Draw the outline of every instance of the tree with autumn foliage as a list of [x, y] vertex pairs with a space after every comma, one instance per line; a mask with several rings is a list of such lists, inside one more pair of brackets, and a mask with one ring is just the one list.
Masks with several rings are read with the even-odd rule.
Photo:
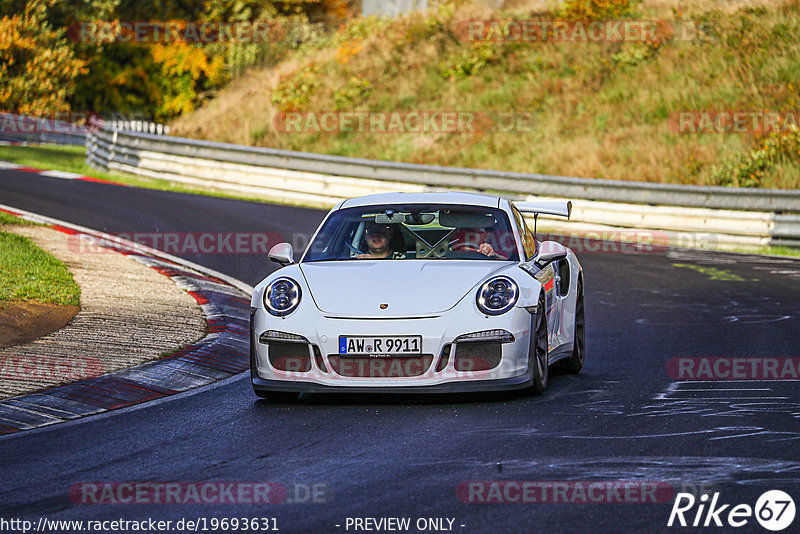
[[225, 79], [224, 58], [219, 56], [210, 59], [203, 48], [191, 45], [183, 41], [166, 45], [156, 44], [151, 51], [153, 61], [160, 67], [161, 96], [159, 114], [171, 118], [194, 110], [198, 97], [198, 88], [204, 86], [219, 87]]
[[289, 50], [307, 37], [307, 32], [299, 31], [278, 42], [258, 43], [192, 43], [181, 40], [166, 42], [107, 42], [82, 40], [68, 30], [82, 23], [132, 21], [177, 22], [243, 22], [268, 21], [289, 28], [307, 28], [312, 21], [335, 28], [344, 17], [355, 13], [353, 0], [143, 0], [135, 2], [116, 0], [0, 0], [0, 13], [10, 13], [0, 18], [0, 110], [39, 114], [73, 110], [143, 116], [160, 121], [168, 121], [193, 110], [233, 78], [250, 68], [270, 66], [281, 60]]
[[53, 28], [47, 20], [47, 11], [57, 0], [29, 0], [20, 14], [4, 15], [0, 20], [0, 110], [40, 116], [70, 110], [69, 100], [75, 89], [75, 79], [86, 72], [86, 62], [78, 57], [68, 41], [64, 28]]

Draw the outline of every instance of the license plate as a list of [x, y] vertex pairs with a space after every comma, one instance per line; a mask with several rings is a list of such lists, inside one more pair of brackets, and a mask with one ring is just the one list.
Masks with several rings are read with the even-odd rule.
[[421, 354], [421, 336], [339, 336], [339, 354], [346, 355], [386, 355]]

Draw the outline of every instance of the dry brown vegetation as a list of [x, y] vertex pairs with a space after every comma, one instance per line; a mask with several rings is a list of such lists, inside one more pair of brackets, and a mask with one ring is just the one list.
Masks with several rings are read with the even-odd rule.
[[[271, 69], [252, 72], [222, 91], [212, 103], [177, 121], [172, 129], [177, 135], [260, 146], [370, 158], [574, 176], [681, 183], [800, 188], [800, 152], [794, 138], [786, 142], [751, 134], [680, 134], [668, 128], [670, 114], [686, 110], [799, 110], [800, 94], [800, 2], [756, 0], [644, 0], [628, 18], [695, 21], [702, 30], [696, 39], [686, 41], [666, 40], [656, 43], [572, 43], [466, 42], [457, 37], [458, 22], [471, 19], [552, 17], [559, 6], [549, 0], [508, 0], [498, 9], [490, 2], [448, 4], [426, 14], [416, 14], [394, 21], [356, 20], [322, 43], [305, 45], [292, 58]], [[534, 118], [532, 129], [514, 133], [284, 133], [275, 127], [274, 116], [286, 109], [315, 111], [344, 110], [398, 111], [447, 110], [526, 112]]]

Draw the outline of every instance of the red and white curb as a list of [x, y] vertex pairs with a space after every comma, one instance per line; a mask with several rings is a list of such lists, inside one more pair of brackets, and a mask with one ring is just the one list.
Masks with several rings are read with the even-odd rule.
[[249, 309], [252, 287], [238, 280], [196, 264], [139, 244], [77, 225], [0, 204], [0, 210], [30, 221], [48, 225], [55, 229], [115, 250], [147, 265], [172, 279], [177, 285], [191, 294], [200, 304], [208, 324], [208, 334], [201, 340], [164, 358], [124, 370], [45, 389], [41, 391], [0, 401], [0, 435], [36, 428], [125, 407], [165, 397], [228, 378], [249, 369]]
[[120, 183], [71, 172], [55, 170], [45, 170], [0, 160], [0, 170], [11, 170], [21, 172], [26, 172], [52, 178], [110, 184], [124, 186], [125, 184]]

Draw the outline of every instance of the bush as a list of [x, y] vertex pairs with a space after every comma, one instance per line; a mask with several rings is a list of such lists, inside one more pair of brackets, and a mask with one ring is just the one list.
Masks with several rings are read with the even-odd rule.
[[337, 48], [336, 55], [336, 61], [341, 64], [346, 64], [363, 49], [363, 38], [356, 38], [344, 42]]
[[612, 54], [611, 58], [616, 65], [623, 67], [635, 67], [642, 62], [654, 56], [660, 47], [659, 43], [648, 43], [644, 44], [636, 43], [630, 46], [622, 48], [619, 52]]
[[634, 13], [638, 5], [643, 0], [568, 0], [561, 5], [560, 14], [562, 17], [574, 20], [599, 20], [612, 19], [630, 15]]
[[366, 99], [372, 91], [372, 86], [369, 81], [361, 79], [357, 77], [351, 77], [346, 86], [339, 90], [335, 91], [333, 98], [337, 110], [346, 109]]
[[307, 107], [319, 84], [319, 79], [316, 66], [311, 64], [306, 67], [292, 74], [282, 77], [278, 83], [271, 98], [272, 103], [278, 106], [281, 111], [298, 111]]
[[443, 77], [448, 78], [466, 78], [476, 73], [489, 63], [495, 59], [495, 50], [492, 42], [475, 42], [467, 51], [456, 56], [448, 61], [444, 62], [440, 65], [440, 71]]
[[713, 170], [712, 178], [717, 184], [739, 187], [759, 187], [763, 178], [779, 163], [800, 163], [800, 130], [793, 128], [789, 132], [780, 134], [773, 133], [763, 139], [758, 148], [725, 163]]

